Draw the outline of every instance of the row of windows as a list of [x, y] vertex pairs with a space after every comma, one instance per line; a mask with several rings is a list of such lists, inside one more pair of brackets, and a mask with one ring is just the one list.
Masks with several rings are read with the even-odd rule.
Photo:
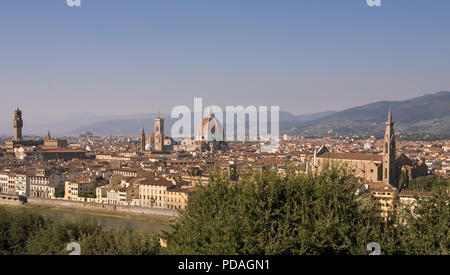
[[162, 200], [162, 196], [155, 196], [155, 197], [147, 195], [142, 195], [141, 194], [140, 199], [149, 200], [155, 199], [156, 200]]
[[176, 199], [177, 198], [173, 199], [175, 198], [168, 198], [167, 201], [172, 202], [177, 202], [181, 203], [183, 201], [185, 201], [180, 198]]
[[162, 207], [162, 203], [159, 202], [158, 204], [158, 202], [156, 203], [143, 202], [143, 205], [148, 206], [158, 207]]
[[141, 192], [143, 193], [158, 194], [166, 194], [166, 191], [159, 190], [149, 189], [142, 189]]
[[35, 187], [37, 186], [32, 186], [31, 189], [34, 190], [46, 190], [49, 188], [46, 186], [39, 186]]

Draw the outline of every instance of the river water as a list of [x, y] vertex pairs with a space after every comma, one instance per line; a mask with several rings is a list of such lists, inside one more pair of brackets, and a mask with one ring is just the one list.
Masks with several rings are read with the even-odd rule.
[[65, 220], [78, 221], [85, 219], [92, 220], [98, 223], [105, 229], [130, 230], [138, 231], [153, 232], [170, 231], [170, 223], [166, 220], [148, 217], [124, 216], [118, 216], [90, 213], [78, 212], [67, 210], [40, 208], [7, 206], [0, 206], [0, 208], [6, 209], [7, 211], [14, 212], [24, 212], [28, 213], [39, 214], [45, 217], [51, 217]]

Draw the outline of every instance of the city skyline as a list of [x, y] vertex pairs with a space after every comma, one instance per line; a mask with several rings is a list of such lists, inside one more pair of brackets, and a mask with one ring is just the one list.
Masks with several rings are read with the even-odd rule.
[[[151, 112], [132, 115], [99, 115], [92, 113], [64, 114], [66, 115], [57, 117], [51, 116], [29, 116], [25, 115], [26, 119], [24, 135], [31, 136], [40, 136], [47, 135], [50, 131], [58, 136], [71, 136], [86, 132], [91, 132], [98, 133], [100, 130], [100, 135], [129, 136], [134, 136], [144, 128], [153, 128], [152, 122], [154, 118], [161, 117], [168, 119], [169, 129], [176, 120], [178, 120], [178, 114], [176, 110], [175, 118], [171, 118], [171, 113]], [[401, 112], [401, 117], [400, 124], [406, 123], [405, 127], [412, 122], [422, 124], [427, 118], [423, 116], [423, 112], [433, 111], [432, 118], [436, 120], [427, 127], [428, 131], [434, 131], [440, 122], [444, 122], [438, 127], [441, 131], [446, 132], [448, 111], [446, 105], [450, 98], [450, 91], [441, 91], [435, 93], [425, 94], [419, 97], [411, 98], [401, 101], [388, 101], [368, 102], [366, 105], [356, 106], [340, 111], [333, 110], [304, 115], [296, 115], [280, 109], [279, 120], [284, 125], [281, 130], [285, 133], [288, 129], [286, 125], [296, 126], [291, 123], [312, 122], [314, 126], [318, 119], [328, 118], [334, 120], [334, 127], [338, 126], [339, 116], [344, 115], [344, 119], [350, 113], [359, 112], [361, 116], [366, 110], [370, 112], [372, 117], [367, 121], [383, 119], [384, 113], [394, 108], [394, 113]], [[0, 120], [0, 136], [11, 136], [11, 116], [8, 120]], [[211, 105], [202, 105], [204, 118], [211, 112]], [[107, 125], [115, 127], [112, 132], [105, 133], [103, 128], [108, 127]], [[230, 107], [233, 109], [238, 106], [221, 106], [219, 105], [214, 108], [226, 108]], [[368, 119], [367, 117], [356, 124], [359, 126], [364, 127], [363, 121]], [[424, 130], [422, 126], [420, 130], [416, 127], [414, 131], [418, 133]], [[191, 104], [187, 104], [182, 108], [191, 108], [194, 100]], [[355, 134], [365, 134], [355, 129]], [[258, 107], [256, 106], [242, 106], [243, 108]], [[347, 121], [346, 125], [352, 127]], [[130, 132], [130, 127], [135, 129]], [[21, 108], [18, 106], [14, 111]], [[329, 125], [324, 127], [328, 130]], [[202, 97], [197, 99], [203, 101]], [[411, 120], [414, 116], [416, 119]]]
[[[301, 261], [292, 261], [294, 255], [450, 255], [450, 35], [450, 0], [133, 0], [56, 0], [50, 1], [8, 0], [0, 5], [0, 255], [146, 255], [145, 266], [171, 272], [276, 271], [282, 266], [301, 270]], [[95, 261], [95, 265], [103, 270], [112, 264]], [[51, 269], [52, 265], [39, 263], [32, 268]]]
[[85, 0], [80, 8], [68, 8], [64, 1], [49, 1], [41, 3], [25, 1], [9, 1], [3, 4], [0, 14], [0, 33], [6, 42], [0, 45], [0, 56], [4, 65], [0, 68], [0, 80], [3, 99], [0, 103], [0, 120], [9, 122], [12, 109], [18, 105], [27, 111], [27, 117], [54, 117], [66, 114], [93, 113], [100, 116], [111, 115], [133, 115], [139, 113], [167, 113], [173, 106], [190, 104], [194, 97], [203, 97], [206, 104], [253, 105], [279, 105], [281, 110], [297, 114], [306, 114], [332, 110], [340, 110], [382, 100], [402, 100], [441, 90], [449, 90], [450, 55], [446, 54], [450, 45], [450, 40], [443, 31], [450, 25], [450, 19], [444, 15], [450, 4], [443, 1], [405, 1], [385, 2], [382, 7], [368, 7], [365, 1], [287, 1], [280, 5], [273, 1], [217, 2], [197, 1], [165, 3], [160, 1], [149, 1], [130, 4], [123, 1], [108, 1], [108, 4]]

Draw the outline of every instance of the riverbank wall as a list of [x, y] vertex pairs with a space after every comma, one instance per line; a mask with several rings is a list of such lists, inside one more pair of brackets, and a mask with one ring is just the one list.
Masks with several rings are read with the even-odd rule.
[[[174, 218], [178, 217], [178, 212], [173, 210], [165, 209], [145, 208], [141, 207], [129, 206], [112, 205], [91, 203], [71, 201], [60, 199], [27, 198], [27, 203], [23, 205], [30, 207], [40, 207], [55, 208], [71, 210], [89, 211], [94, 212], [98, 212], [115, 215], [133, 214], [138, 215], [159, 216], [169, 218]], [[5, 199], [0, 199], [0, 204], [9, 205], [22, 205], [21, 201], [17, 201]]]
[[5, 205], [23, 205], [24, 203], [24, 202], [19, 196], [1, 195], [0, 196], [0, 204]]

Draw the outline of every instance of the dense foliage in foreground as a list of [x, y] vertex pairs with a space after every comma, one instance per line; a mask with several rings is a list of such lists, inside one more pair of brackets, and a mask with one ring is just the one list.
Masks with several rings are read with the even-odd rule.
[[41, 216], [27, 213], [13, 213], [0, 209], [0, 254], [68, 254], [66, 247], [69, 242], [79, 242], [82, 254], [154, 255], [159, 254], [197, 254], [216, 255], [223, 254], [280, 255], [304, 255], [368, 254], [367, 243], [376, 242], [380, 244], [382, 254], [450, 254], [450, 227], [449, 181], [438, 178], [430, 182], [431, 177], [413, 184], [418, 190], [429, 189], [434, 191], [433, 196], [427, 200], [419, 201], [413, 213], [404, 209], [385, 223], [380, 220], [367, 193], [359, 196], [355, 194], [357, 179], [342, 168], [327, 168], [319, 174], [297, 175], [290, 173], [284, 178], [269, 172], [244, 176], [238, 183], [231, 183], [223, 176], [213, 176], [209, 184], [200, 188], [193, 196], [187, 209], [181, 213], [171, 232], [162, 233], [168, 248], [159, 248], [159, 237], [152, 234], [128, 231], [104, 230], [98, 225], [90, 221], [74, 222], [45, 218]]
[[223, 177], [217, 176], [212, 179], [209, 185], [201, 188], [194, 196], [188, 208], [183, 212], [172, 233], [166, 233], [164, 238], [168, 240], [168, 248], [162, 251], [169, 254], [255, 254], [259, 255], [294, 254], [333, 254], [368, 254], [367, 245], [372, 242], [379, 242], [383, 254], [449, 254], [450, 248], [449, 228], [450, 218], [450, 208], [448, 190], [449, 185], [434, 188], [435, 194], [429, 201], [420, 201], [415, 209], [415, 216], [405, 210], [398, 212], [402, 219], [393, 216], [391, 220], [384, 222], [378, 218], [367, 193], [359, 196], [355, 195], [357, 180], [343, 168], [329, 168], [318, 174], [299, 175], [289, 174], [286, 178], [269, 173], [250, 176], [232, 184]]
[[72, 252], [66, 250], [68, 243], [77, 242], [80, 244], [82, 255], [154, 255], [159, 253], [159, 243], [157, 237], [150, 234], [127, 231], [104, 230], [97, 224], [88, 220], [76, 222], [45, 218], [39, 215], [24, 212], [20, 213], [13, 213], [0, 208], [0, 255], [66, 255]]

